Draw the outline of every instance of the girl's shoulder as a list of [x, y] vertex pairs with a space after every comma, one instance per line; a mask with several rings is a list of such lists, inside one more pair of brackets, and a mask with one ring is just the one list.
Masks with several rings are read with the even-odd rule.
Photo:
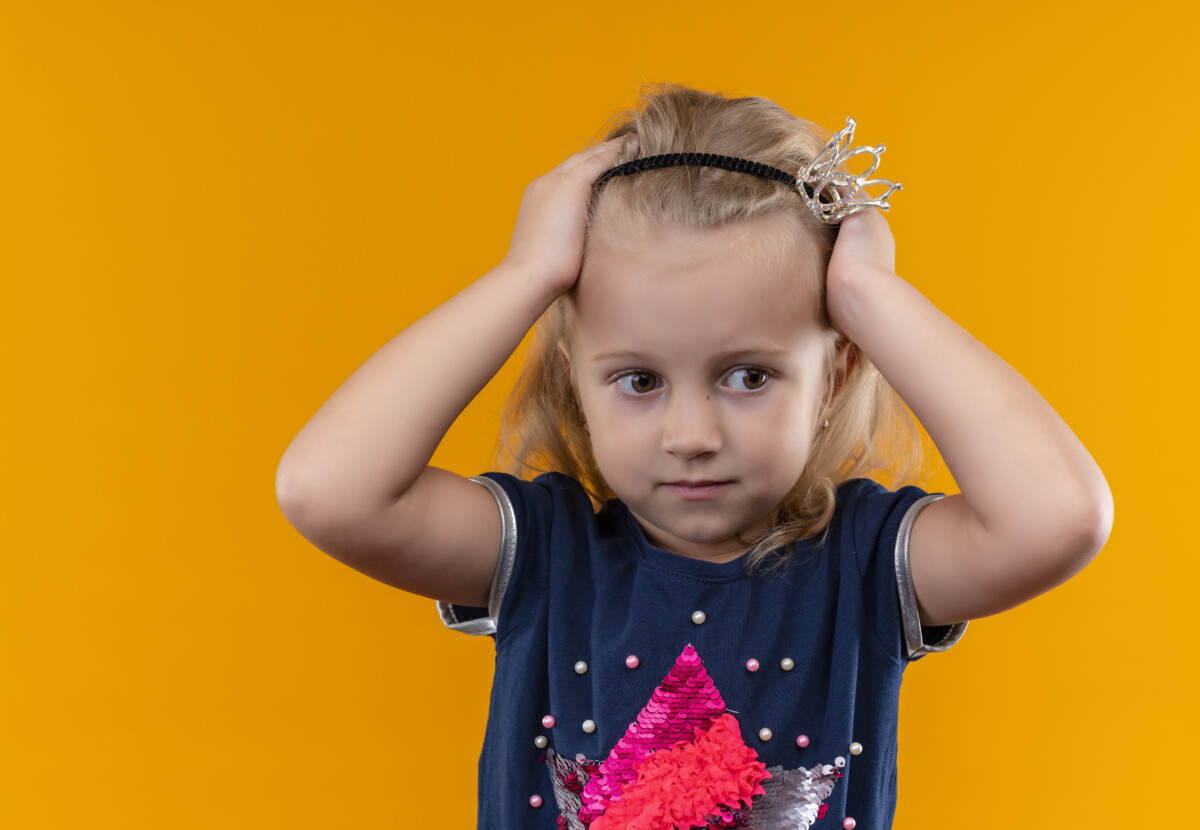
[[507, 472], [489, 472], [477, 477], [489, 479], [499, 485], [515, 507], [526, 505], [533, 509], [586, 510], [594, 513], [593, 501], [586, 489], [578, 480], [566, 474], [558, 472], [543, 473], [532, 479], [524, 479]]
[[863, 509], [889, 509], [901, 504], [909, 503], [931, 494], [927, 491], [913, 485], [908, 485], [895, 489], [890, 489], [874, 479], [866, 478], [854, 478], [841, 483], [836, 490], [835, 510], [839, 513], [856, 512]]
[[582, 484], [575, 478], [564, 473], [554, 471], [542, 473], [531, 479], [524, 479], [507, 472], [494, 471], [483, 473], [480, 477], [485, 477], [498, 482], [508, 488], [520, 489], [528, 491], [532, 488], [553, 492], [586, 492]]
[[487, 478], [500, 488], [505, 498], [499, 499], [502, 511], [511, 509], [516, 527], [525, 529], [529, 533], [543, 535], [548, 527], [587, 535], [607, 535], [627, 527], [630, 519], [627, 508], [620, 500], [612, 499], [601, 504], [596, 501], [580, 481], [569, 475], [558, 472], [547, 472], [528, 480], [503, 472], [489, 472], [477, 478]]
[[869, 555], [867, 551], [882, 554], [888, 553], [898, 540], [906, 536], [907, 530], [923, 507], [932, 501], [942, 497], [941, 493], [930, 493], [920, 487], [908, 485], [893, 490], [872, 479], [858, 478], [843, 482], [837, 489], [834, 515], [829, 525], [828, 533], [837, 536], [841, 546], [855, 550], [860, 557]]

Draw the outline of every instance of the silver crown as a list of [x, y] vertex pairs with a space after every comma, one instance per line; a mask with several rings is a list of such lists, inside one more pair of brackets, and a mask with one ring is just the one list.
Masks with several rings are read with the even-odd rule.
[[[885, 150], [884, 145], [851, 147], [856, 122], [848, 117], [846, 127], [836, 133], [808, 166], [797, 173], [797, 190], [816, 217], [827, 224], [835, 225], [854, 213], [874, 207], [885, 212], [891, 208], [887, 198], [894, 192], [902, 189], [902, 185], [887, 179], [869, 179], [880, 163], [880, 156]], [[866, 153], [872, 155], [872, 164], [861, 175], [837, 171], [848, 159]], [[855, 199], [856, 194], [872, 185], [887, 185], [886, 191], [877, 198]]]

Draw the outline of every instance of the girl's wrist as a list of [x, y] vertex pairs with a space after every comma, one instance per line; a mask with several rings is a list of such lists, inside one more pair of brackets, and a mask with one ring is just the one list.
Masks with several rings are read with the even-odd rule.
[[536, 317], [540, 315], [574, 284], [574, 278], [569, 282], [540, 270], [535, 266], [520, 260], [506, 257], [491, 270], [490, 274], [508, 286], [508, 290], [526, 296]]
[[901, 279], [891, 271], [882, 267], [865, 264], [859, 267], [831, 273], [826, 283], [826, 302], [828, 317], [833, 328], [853, 342], [859, 342], [858, 334], [862, 331], [864, 320], [869, 318], [871, 311], [871, 302], [893, 282]]

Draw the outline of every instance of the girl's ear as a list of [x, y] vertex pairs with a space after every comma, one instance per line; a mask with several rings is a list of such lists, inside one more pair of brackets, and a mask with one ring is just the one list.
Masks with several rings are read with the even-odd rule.
[[572, 380], [572, 386], [574, 385], [571, 377], [571, 369], [569, 349], [565, 338], [559, 338], [557, 345], [563, 364], [564, 371], [567, 373], [568, 379]]
[[[580, 400], [578, 391], [571, 372], [571, 362], [568, 344], [564, 337], [558, 341], [557, 346], [562, 360], [563, 368], [566, 374], [572, 393], [575, 403], [582, 417], [582, 404]], [[585, 422], [583, 428], [590, 436], [590, 432]]]
[[832, 388], [830, 394], [830, 402], [834, 401], [839, 396], [845, 385], [847, 379], [857, 362], [858, 356], [858, 350], [848, 338], [840, 337], [836, 344], [832, 370]]

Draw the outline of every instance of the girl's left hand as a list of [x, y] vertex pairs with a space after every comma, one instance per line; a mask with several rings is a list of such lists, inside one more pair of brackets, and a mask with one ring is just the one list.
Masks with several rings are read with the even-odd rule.
[[962, 493], [946, 497], [923, 510], [913, 526], [909, 549], [912, 578], [922, 625], [944, 625], [993, 614], [1019, 604], [1065, 581], [1103, 548], [1112, 524], [1112, 497], [1102, 473], [1067, 425], [1017, 372], [939, 310], [906, 281], [895, 275], [895, 244], [884, 216], [874, 207], [846, 218], [841, 225], [826, 275], [826, 304], [831, 325], [860, 349], [925, 428]]
[[854, 339], [844, 325], [848, 320], [849, 309], [845, 306], [856, 282], [865, 280], [869, 281], [881, 275], [895, 275], [895, 243], [886, 219], [878, 209], [872, 208], [855, 214], [841, 221], [836, 242], [828, 265], [826, 279], [826, 302], [831, 325], [842, 335]]

